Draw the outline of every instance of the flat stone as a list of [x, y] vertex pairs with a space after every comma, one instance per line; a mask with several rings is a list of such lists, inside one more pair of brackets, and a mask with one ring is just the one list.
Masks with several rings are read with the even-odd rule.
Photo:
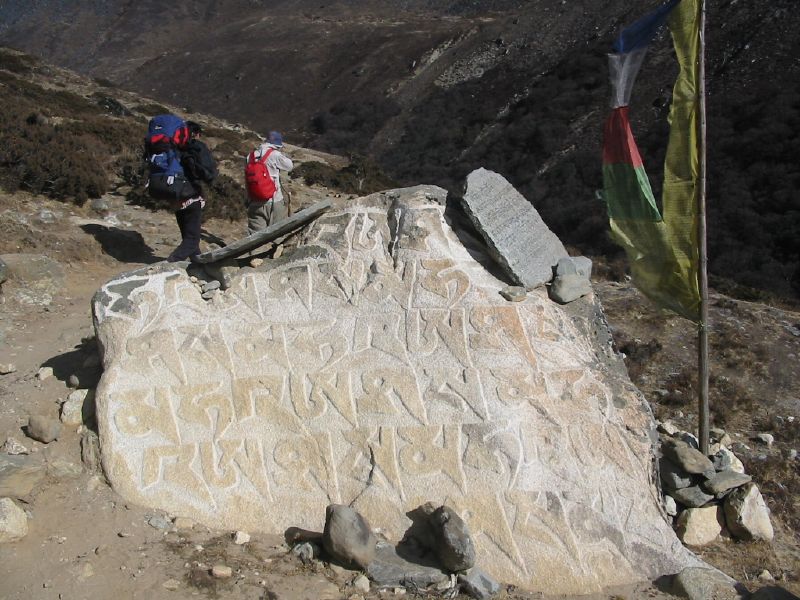
[[162, 583], [162, 587], [170, 591], [174, 591], [180, 588], [181, 582], [174, 579], [170, 579]]
[[0, 543], [4, 543], [16, 541], [26, 536], [28, 532], [27, 516], [24, 511], [20, 508], [9, 498], [0, 498]]
[[167, 530], [172, 527], [172, 523], [168, 519], [160, 515], [156, 515], [151, 517], [147, 520], [148, 524], [155, 529], [162, 530]]
[[236, 531], [232, 537], [234, 544], [239, 545], [243, 545], [248, 543], [251, 541], [251, 537], [249, 533], [241, 531]]
[[[208, 276], [214, 278], [214, 281], [206, 283], [206, 286], [211, 285], [216, 282], [221, 289], [226, 290], [231, 286], [234, 278], [240, 271], [238, 263], [235, 259], [230, 258], [224, 260], [204, 265], [204, 269]], [[202, 291], [207, 291], [205, 285]]]
[[68, 395], [66, 401], [62, 404], [60, 417], [61, 421], [64, 425], [76, 427], [84, 423], [89, 422], [94, 418], [95, 411], [94, 402], [94, 391], [86, 389], [77, 389]]
[[48, 379], [54, 375], [54, 371], [53, 371], [52, 367], [40, 367], [36, 374], [36, 378], [41, 381]]
[[92, 473], [99, 472], [101, 468], [101, 454], [99, 438], [97, 434], [92, 431], [87, 429], [81, 435], [80, 443], [81, 451], [81, 460], [87, 472]]
[[50, 417], [42, 415], [31, 415], [25, 433], [33, 439], [46, 444], [58, 439], [62, 431], [62, 425], [60, 421]]
[[704, 491], [710, 494], [717, 495], [750, 482], [752, 478], [748, 475], [738, 473], [732, 470], [725, 470], [717, 473], [711, 478], [703, 482], [701, 486]]
[[716, 569], [697, 567], [686, 568], [675, 576], [672, 581], [671, 592], [676, 595], [691, 600], [739, 600], [740, 596], [735, 587], [737, 582]]
[[15, 364], [11, 363], [2, 363], [0, 366], [0, 375], [5, 375], [10, 374], [16, 372], [17, 368]]
[[713, 463], [698, 450], [692, 447], [684, 441], [673, 438], [664, 440], [661, 447], [663, 454], [675, 464], [680, 467], [686, 472], [692, 474], [701, 474], [714, 469]]
[[[165, 513], [182, 515], [219, 531], [260, 531], [279, 535], [296, 524], [321, 532], [330, 498], [357, 511], [389, 540], [401, 540], [409, 522], [404, 518], [416, 497], [457, 507], [475, 541], [486, 538], [479, 561], [498, 581], [557, 594], [585, 593], [675, 572], [698, 561], [681, 544], [666, 521], [651, 479], [653, 416], [625, 373], [623, 362], [601, 341], [609, 337], [599, 304], [585, 302], [566, 311], [538, 291], [512, 306], [497, 293], [505, 285], [469, 252], [445, 217], [445, 203], [426, 199], [429, 191], [444, 199], [443, 189], [421, 186], [338, 202], [297, 237], [298, 246], [254, 269], [246, 267], [212, 304], [202, 301], [186, 267], [163, 262], [116, 276], [95, 294], [92, 310], [104, 367], [96, 398], [104, 470], [114, 491], [131, 503]], [[618, 506], [628, 507], [622, 520]], [[563, 536], [577, 541], [564, 546]]]
[[214, 290], [220, 289], [221, 285], [220, 281], [216, 280], [212, 280], [203, 284], [202, 288], [203, 294]]
[[726, 497], [724, 505], [725, 516], [728, 530], [735, 538], [745, 540], [761, 540], [772, 541], [774, 533], [770, 518], [770, 512], [757, 485], [753, 483], [748, 483], [736, 489]]
[[423, 588], [449, 580], [449, 576], [438, 568], [410, 562], [398, 555], [394, 546], [385, 542], [378, 542], [375, 557], [366, 570], [368, 577], [379, 586], [403, 586]]
[[465, 594], [477, 600], [488, 600], [496, 595], [500, 590], [500, 584], [478, 567], [474, 567], [458, 575], [458, 583]]
[[433, 512], [429, 519], [430, 526], [433, 533], [433, 549], [444, 569], [453, 572], [463, 571], [475, 565], [475, 548], [468, 527], [458, 514], [452, 509], [446, 506], [441, 506]]
[[701, 507], [714, 499], [714, 495], [706, 494], [698, 485], [688, 487], [668, 492], [676, 501], [685, 506], [694, 508]]
[[721, 507], [715, 505], [703, 508], [689, 508], [680, 513], [676, 522], [678, 537], [686, 544], [692, 546], [703, 546], [715, 541], [722, 531], [722, 514]]
[[355, 564], [365, 569], [375, 556], [375, 547], [377, 540], [365, 518], [352, 508], [342, 505], [329, 505], [326, 509], [326, 520], [322, 540], [322, 545], [331, 557], [345, 565]]
[[547, 226], [531, 203], [520, 194], [507, 180], [497, 173], [481, 168], [474, 171], [468, 176], [462, 204], [467, 214], [484, 239], [491, 255], [515, 284], [531, 289], [550, 281], [553, 277], [553, 269], [561, 258], [569, 256], [558, 237]]

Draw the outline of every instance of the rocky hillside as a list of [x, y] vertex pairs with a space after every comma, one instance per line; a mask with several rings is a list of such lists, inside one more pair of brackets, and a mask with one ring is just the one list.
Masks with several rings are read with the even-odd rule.
[[[317, 3], [305, 0], [268, 3], [242, 0], [208, 0], [177, 5], [167, 15], [151, 2], [86, 2], [78, 4], [47, 0], [38, 3], [8, 2], [0, 6], [0, 41], [174, 104], [211, 113], [258, 129], [281, 128], [295, 141], [339, 153], [367, 153], [398, 181], [437, 183], [455, 191], [466, 173], [480, 165], [502, 173], [530, 199], [561, 238], [588, 254], [619, 255], [608, 239], [604, 207], [594, 197], [600, 185], [599, 135], [607, 104], [605, 55], [617, 30], [654, 6], [654, 0], [569, 0], [428, 2], [424, 0]], [[795, 33], [800, 19], [791, 0], [752, 4], [727, 0], [709, 4], [709, 232], [711, 272], [721, 278], [795, 299], [800, 295], [800, 222], [796, 209], [800, 116], [800, 51]], [[657, 194], [666, 135], [666, 115], [676, 68], [666, 34], [652, 51], [635, 92], [632, 109], [635, 127]], [[760, 293], [739, 289], [753, 299]]]

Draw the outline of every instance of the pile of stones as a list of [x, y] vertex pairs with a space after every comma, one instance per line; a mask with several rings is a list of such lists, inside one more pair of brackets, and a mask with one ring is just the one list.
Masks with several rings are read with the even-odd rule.
[[678, 536], [685, 545], [702, 546], [713, 542], [721, 536], [744, 540], [772, 540], [774, 534], [769, 510], [757, 486], [745, 472], [742, 462], [728, 447], [732, 440], [723, 430], [711, 429], [709, 452], [707, 456], [698, 450], [697, 440], [692, 434], [678, 430], [667, 423], [659, 426], [661, 435], [661, 453], [659, 467], [665, 511], [673, 518]]
[[341, 567], [364, 571], [352, 581], [356, 590], [367, 594], [371, 589], [396, 591], [403, 589], [417, 593], [425, 590], [438, 593], [463, 593], [479, 600], [488, 600], [499, 592], [500, 586], [493, 578], [475, 565], [476, 557], [474, 545], [466, 524], [455, 511], [448, 507], [427, 503], [408, 513], [412, 523], [401, 542], [394, 546], [374, 533], [367, 521], [360, 513], [345, 505], [331, 505], [327, 507], [324, 531], [320, 533], [293, 527], [285, 532], [286, 542], [293, 547], [292, 551], [305, 563], [318, 559], [326, 560]]

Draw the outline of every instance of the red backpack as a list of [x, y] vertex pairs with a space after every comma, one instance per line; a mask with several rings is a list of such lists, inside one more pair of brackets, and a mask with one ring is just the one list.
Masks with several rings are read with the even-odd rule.
[[249, 199], [254, 202], [265, 202], [273, 198], [276, 192], [276, 186], [274, 181], [270, 175], [266, 166], [266, 162], [273, 149], [271, 148], [259, 159], [255, 160], [255, 151], [251, 152], [248, 157], [248, 161], [245, 168], [245, 181]]

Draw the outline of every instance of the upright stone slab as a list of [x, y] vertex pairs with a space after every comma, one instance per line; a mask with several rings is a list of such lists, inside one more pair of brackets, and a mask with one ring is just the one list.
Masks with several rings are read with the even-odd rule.
[[547, 226], [531, 203], [527, 200], [506, 180], [499, 174], [481, 168], [474, 171], [468, 176], [463, 201], [465, 211], [484, 238], [492, 256], [515, 283], [531, 289], [550, 281], [553, 277], [553, 268], [561, 258], [569, 257], [559, 238]]
[[242, 271], [213, 302], [205, 302], [184, 269], [167, 263], [117, 277], [97, 293], [93, 308], [105, 371], [96, 393], [104, 468], [114, 488], [128, 500], [229, 530], [282, 532], [292, 526], [321, 531], [327, 504], [349, 504], [396, 543], [411, 523], [405, 514], [428, 501], [452, 507], [466, 522], [475, 544], [477, 563], [500, 581], [555, 593], [580, 593], [678, 571], [696, 563], [661, 516], [652, 468], [654, 423], [645, 402], [626, 377], [623, 364], [596, 337], [604, 331], [595, 305], [565, 311], [536, 289], [521, 302], [509, 303], [498, 294], [505, 284], [492, 276], [468, 253], [443, 218], [444, 189], [419, 187], [344, 202], [315, 221], [304, 234], [304, 245], [294, 253]]

